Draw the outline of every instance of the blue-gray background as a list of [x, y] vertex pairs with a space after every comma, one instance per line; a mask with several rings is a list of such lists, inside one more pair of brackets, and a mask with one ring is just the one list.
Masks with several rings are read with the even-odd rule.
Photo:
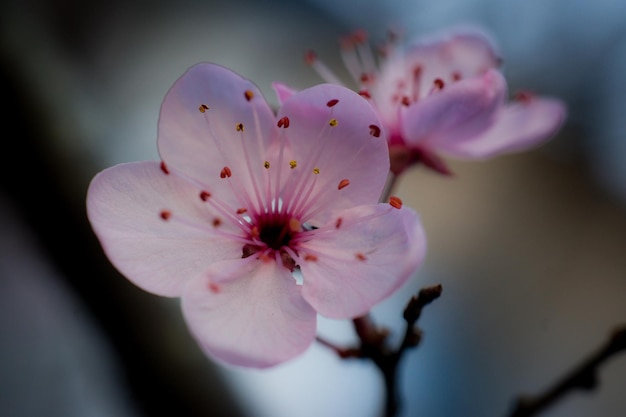
[[[404, 417], [504, 416], [516, 394], [538, 392], [597, 347], [612, 328], [626, 321], [626, 2], [617, 0], [530, 0], [260, 1], [247, 0], [162, 2], [5, 0], [0, 4], [0, 68], [3, 78], [3, 148], [0, 175], [0, 415], [10, 417], [260, 416], [264, 417], [377, 416], [381, 402], [381, 380], [370, 363], [343, 361], [316, 344], [301, 357], [270, 371], [239, 370], [219, 365], [201, 355], [180, 317], [178, 302], [146, 294], [117, 274], [105, 259], [86, 222], [83, 203], [88, 182], [96, 172], [115, 163], [156, 158], [156, 123], [161, 100], [169, 86], [189, 66], [202, 60], [222, 64], [255, 81], [274, 103], [270, 83], [276, 79], [301, 88], [321, 81], [302, 61], [304, 50], [313, 47], [330, 66], [340, 68], [337, 38], [359, 27], [380, 39], [388, 28], [403, 28], [408, 38], [459, 24], [480, 24], [498, 41], [511, 90], [526, 88], [563, 98], [570, 108], [569, 120], [555, 140], [538, 150], [479, 163], [452, 162], [456, 177], [445, 179], [418, 168], [403, 178], [397, 194], [421, 213], [429, 238], [429, 253], [424, 267], [405, 288], [373, 311], [378, 322], [401, 332], [400, 313], [410, 294], [425, 285], [443, 283], [444, 296], [427, 309], [419, 322], [426, 335], [420, 348], [405, 358], [402, 375]], [[591, 394], [574, 393], [544, 414], [552, 417], [613, 416], [625, 414], [626, 357], [622, 354], [601, 368], [599, 389]], [[340, 344], [354, 341], [350, 323], [321, 320], [320, 333]]]

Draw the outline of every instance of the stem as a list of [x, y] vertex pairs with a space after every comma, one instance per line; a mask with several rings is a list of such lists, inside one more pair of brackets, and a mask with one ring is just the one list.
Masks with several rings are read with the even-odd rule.
[[535, 415], [544, 410], [569, 392], [577, 388], [582, 389], [591, 390], [597, 387], [597, 371], [600, 365], [613, 355], [626, 350], [626, 325], [622, 325], [613, 331], [608, 341], [594, 353], [592, 354], [571, 372], [567, 374], [550, 387], [543, 393], [534, 397], [526, 396], [520, 396], [517, 401], [514, 409], [509, 417], [529, 417]]
[[335, 352], [342, 358], [356, 358], [369, 359], [375, 364], [382, 374], [384, 380], [385, 394], [384, 417], [392, 417], [396, 416], [401, 404], [397, 381], [397, 373], [402, 356], [407, 349], [420, 345], [422, 331], [414, 326], [421, 314], [422, 308], [441, 296], [442, 288], [440, 284], [432, 287], [423, 288], [417, 295], [412, 297], [405, 309], [403, 315], [407, 324], [403, 339], [397, 349], [391, 349], [387, 343], [388, 331], [375, 325], [369, 314], [353, 319], [353, 325], [360, 341], [360, 346], [353, 348], [341, 348], [318, 336], [317, 341]]

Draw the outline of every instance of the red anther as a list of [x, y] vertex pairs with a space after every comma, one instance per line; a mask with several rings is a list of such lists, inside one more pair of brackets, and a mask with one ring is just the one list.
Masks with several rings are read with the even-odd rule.
[[364, 73], [360, 75], [360, 81], [364, 84], [366, 84], [372, 81], [374, 77], [370, 74]]
[[285, 128], [289, 127], [289, 118], [286, 116], [285, 116], [278, 120], [277, 125], [277, 126], [281, 128]]
[[245, 208], [241, 208], [237, 209], [236, 213], [239, 214], [243, 214], [247, 212], [247, 209]]
[[534, 97], [534, 93], [524, 90], [523, 91], [519, 91], [515, 93], [514, 98], [515, 100], [523, 103], [527, 103], [531, 101]]
[[304, 256], [304, 260], [307, 261], [314, 261], [312, 262], [318, 261], [318, 257], [312, 254], [307, 254]]
[[398, 197], [394, 196], [390, 196], [392, 197], [389, 197], [389, 204], [393, 207], [397, 209], [399, 209], [401, 208], [403, 204], [402, 200]]
[[403, 96], [401, 100], [401, 104], [408, 107], [411, 103], [411, 102], [408, 96]]
[[440, 90], [444, 88], [445, 84], [444, 81], [440, 78], [436, 78], [433, 82], [436, 88]]
[[380, 127], [372, 124], [373, 125], [369, 125], [370, 132], [370, 136], [371, 135], [375, 137], [380, 137], [381, 131]]
[[226, 166], [221, 170], [220, 174], [220, 178], [225, 179], [223, 178], [231, 177], [232, 173], [229, 167]]
[[462, 74], [460, 72], [456, 71], [455, 70], [452, 74], [452, 80], [454, 81], [458, 81], [462, 79]]
[[246, 90], [244, 93], [244, 95], [247, 101], [251, 101], [254, 96], [254, 93], [250, 90]]
[[261, 235], [260, 234], [258, 227], [256, 225], [252, 227], [250, 231], [250, 234], [252, 238], [257, 238]]
[[352, 34], [352, 38], [355, 43], [363, 43], [367, 42], [368, 36], [367, 32], [363, 29], [358, 29]]
[[364, 254], [359, 252], [355, 254], [356, 259], [360, 261], [364, 261], [368, 259], [367, 258]]
[[340, 216], [336, 221], [335, 226], [337, 229], [341, 227], [343, 220]]
[[338, 186], [338, 190], [340, 190], [346, 187], [350, 184], [350, 181], [347, 179], [343, 179], [339, 182]]
[[331, 107], [335, 106], [339, 101], [338, 99], [332, 99], [328, 101], [326, 105], [330, 108]]
[[222, 220], [216, 217], [216, 218], [213, 219], [212, 224], [214, 227], [218, 227], [222, 224]]
[[163, 210], [160, 212], [160, 216], [163, 220], [168, 221], [171, 216], [171, 212], [167, 210]]
[[264, 262], [264, 263], [268, 263], [272, 261], [272, 258], [268, 255], [266, 253], [262, 253], [257, 259], [258, 259]]
[[365, 90], [361, 90], [357, 93], [361, 96], [368, 99], [371, 99], [371, 95], [370, 95], [369, 91]]
[[161, 161], [160, 165], [160, 169], [166, 174], [168, 174], [170, 173], [168, 168], [164, 161]]
[[304, 58], [305, 63], [308, 65], [312, 65], [317, 59], [317, 55], [314, 50], [309, 50], [307, 51], [306, 52]]
[[208, 287], [208, 288], [212, 293], [216, 294], [220, 292], [220, 286], [217, 284], [213, 282], [209, 282]]
[[203, 191], [200, 192], [199, 196], [201, 200], [206, 202], [211, 196], [212, 195], [208, 192], [203, 190]]

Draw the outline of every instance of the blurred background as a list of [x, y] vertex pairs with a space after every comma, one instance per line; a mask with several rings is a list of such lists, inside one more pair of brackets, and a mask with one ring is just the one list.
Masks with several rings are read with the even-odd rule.
[[[273, 104], [272, 81], [279, 80], [298, 88], [321, 82], [303, 62], [303, 52], [312, 47], [332, 68], [341, 69], [337, 39], [359, 27], [368, 30], [375, 41], [390, 28], [401, 28], [408, 38], [462, 24], [481, 25], [498, 42], [511, 90], [526, 89], [562, 98], [571, 110], [566, 124], [554, 140], [538, 150], [479, 163], [451, 162], [455, 177], [445, 179], [418, 167], [402, 178], [397, 194], [420, 213], [429, 237], [429, 253], [423, 269], [399, 292], [373, 310], [376, 321], [392, 330], [395, 341], [402, 330], [401, 311], [412, 294], [425, 285], [443, 284], [443, 296], [425, 310], [419, 324], [426, 334], [421, 345], [404, 358], [401, 375], [404, 406], [401, 416], [505, 416], [517, 394], [536, 394], [601, 344], [612, 329], [626, 320], [626, 2], [618, 0], [525, 0], [394, 0], [150, 1], [4, 0], [0, 5], [0, 69], [3, 81], [2, 127], [5, 147], [0, 169], [0, 415], [10, 417], [46, 417], [258, 416], [263, 417], [378, 416], [382, 402], [382, 380], [370, 362], [343, 361], [317, 343], [296, 360], [267, 371], [237, 369], [217, 364], [202, 355], [183, 323], [178, 302], [146, 294], [121, 277], [106, 260], [85, 218], [85, 196], [89, 181], [99, 170], [120, 162], [156, 159], [156, 125], [160, 103], [168, 88], [189, 66], [202, 60], [222, 64], [255, 81]], [[626, 413], [626, 355], [620, 355], [601, 368], [599, 390], [569, 395], [543, 415], [552, 417], [615, 416]], [[319, 333], [343, 346], [355, 341], [350, 322], [321, 320]]]

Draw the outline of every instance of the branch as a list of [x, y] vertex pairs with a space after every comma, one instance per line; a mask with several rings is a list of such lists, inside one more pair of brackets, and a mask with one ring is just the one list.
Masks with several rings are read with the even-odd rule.
[[565, 376], [542, 394], [533, 397], [529, 396], [522, 396], [518, 398], [513, 411], [509, 417], [530, 417], [548, 408], [549, 406], [569, 392], [575, 389], [592, 390], [597, 387], [598, 383], [597, 372], [600, 365], [612, 356], [622, 351], [626, 351], [626, 325], [622, 325], [612, 332], [608, 341], [594, 353], [592, 354], [570, 373]]
[[336, 352], [341, 359], [352, 358], [370, 359], [379, 369], [384, 377], [386, 396], [384, 417], [390, 417], [395, 416], [399, 408], [400, 401], [396, 383], [398, 366], [405, 351], [409, 348], [418, 346], [422, 337], [422, 331], [414, 325], [421, 315], [422, 309], [440, 296], [442, 292], [442, 285], [423, 288], [416, 296], [411, 298], [404, 311], [403, 316], [407, 324], [404, 336], [399, 346], [395, 350], [389, 347], [387, 341], [389, 333], [386, 329], [377, 327], [369, 315], [364, 316], [353, 319], [353, 324], [360, 341], [359, 347], [345, 348], [338, 347], [322, 338], [317, 336], [317, 341]]

